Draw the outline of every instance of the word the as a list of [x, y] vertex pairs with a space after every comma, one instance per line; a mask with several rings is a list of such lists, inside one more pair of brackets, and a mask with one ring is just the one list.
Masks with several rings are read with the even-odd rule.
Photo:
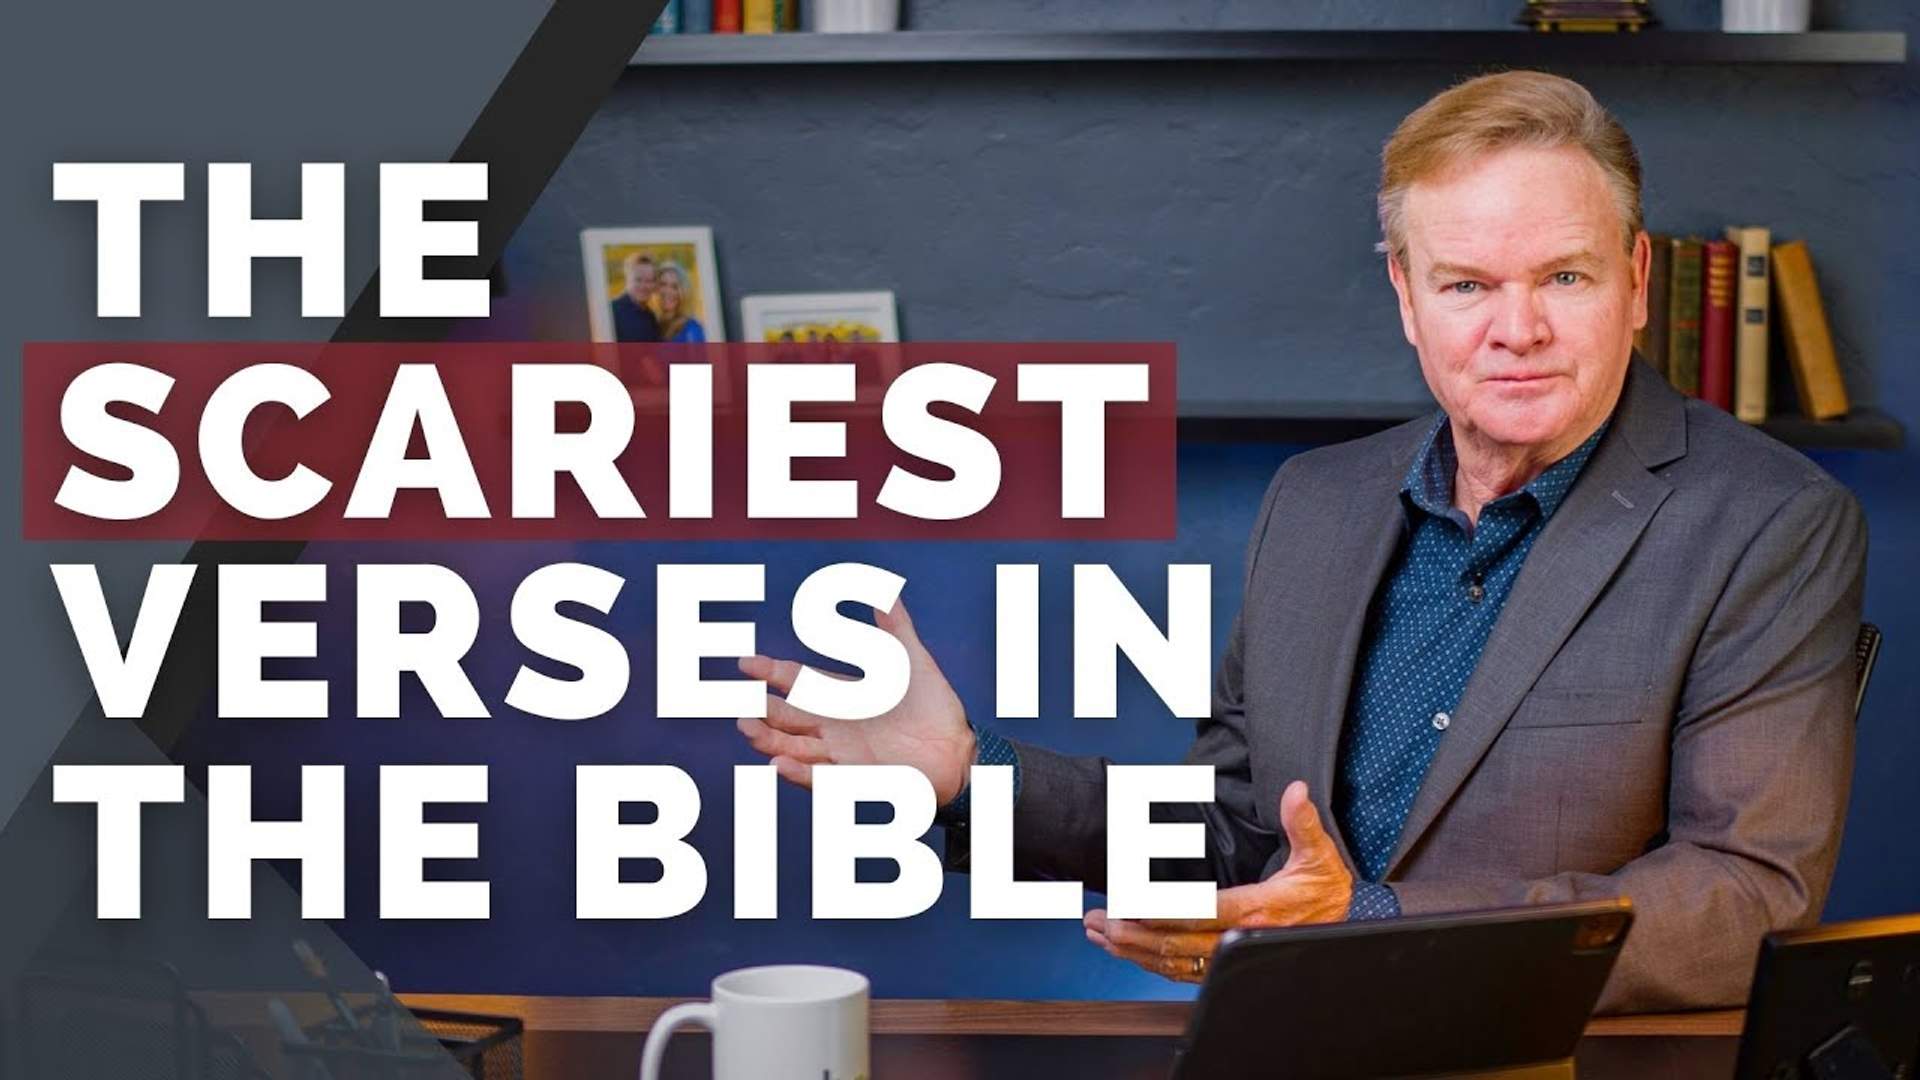
[[[667, 919], [689, 912], [704, 899], [708, 877], [705, 858], [686, 840], [701, 813], [700, 791], [685, 771], [668, 765], [578, 765], [576, 769], [576, 917], [582, 919]], [[812, 917], [818, 919], [901, 919], [923, 913], [937, 901], [945, 881], [939, 856], [921, 841], [936, 811], [933, 787], [918, 770], [905, 766], [815, 766], [812, 783]], [[254, 821], [250, 766], [218, 765], [207, 768], [208, 918], [250, 918], [254, 860], [299, 860], [303, 918], [345, 918], [344, 765], [303, 765], [299, 820]], [[473, 860], [479, 852], [478, 824], [424, 820], [425, 805], [486, 802], [489, 776], [485, 765], [384, 765], [380, 767], [379, 916], [383, 919], [487, 919], [490, 911], [489, 882], [425, 880], [424, 860]], [[1111, 913], [1124, 918], [1213, 918], [1216, 912], [1213, 882], [1150, 880], [1151, 860], [1202, 856], [1205, 830], [1198, 822], [1152, 822], [1152, 803], [1211, 803], [1215, 786], [1212, 766], [1109, 766], [1107, 781], [1107, 894]], [[57, 803], [93, 803], [97, 808], [97, 917], [136, 920], [141, 912], [141, 813], [146, 803], [180, 803], [185, 796], [182, 765], [55, 765], [52, 796]], [[1012, 767], [974, 766], [971, 773], [971, 913], [974, 918], [1079, 919], [1083, 910], [1081, 882], [1013, 880]], [[771, 765], [734, 767], [734, 918], [771, 919], [778, 917], [777, 779]], [[622, 882], [619, 866], [624, 859], [656, 859], [663, 870], [654, 882]], [[890, 860], [899, 870], [891, 882], [857, 881], [854, 867], [859, 859]], [[856, 805], [887, 802], [893, 815], [881, 825], [856, 822]], [[651, 803], [658, 815], [646, 824], [622, 824], [621, 806]]]

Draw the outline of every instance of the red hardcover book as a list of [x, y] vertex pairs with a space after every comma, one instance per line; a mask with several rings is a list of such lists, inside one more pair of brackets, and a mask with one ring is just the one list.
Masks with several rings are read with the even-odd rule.
[[1739, 248], [1731, 242], [1711, 241], [1704, 245], [1701, 343], [1700, 398], [1729, 411], [1732, 407], [1734, 340], [1734, 301]]
[[740, 33], [742, 29], [742, 0], [713, 0], [713, 33]]

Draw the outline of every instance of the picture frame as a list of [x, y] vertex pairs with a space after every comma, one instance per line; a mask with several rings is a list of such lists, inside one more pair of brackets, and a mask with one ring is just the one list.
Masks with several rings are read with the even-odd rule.
[[772, 361], [784, 360], [783, 345], [809, 361], [819, 361], [825, 355], [854, 365], [856, 370], [855, 403], [863, 406], [879, 404], [889, 383], [899, 374], [899, 350], [874, 346], [899, 342], [895, 293], [886, 290], [870, 291], [757, 294], [741, 298], [742, 341], [753, 344], [772, 346]]
[[[706, 226], [589, 227], [579, 233], [591, 340], [597, 343], [647, 342], [668, 343], [724, 342], [726, 338], [711, 228]], [[651, 266], [652, 274], [631, 281], [629, 260], [637, 260], [635, 271]], [[676, 290], [666, 283], [676, 275], [680, 284]], [[634, 297], [644, 290], [645, 303]], [[650, 322], [653, 336], [646, 336]]]
[[742, 340], [751, 343], [776, 343], [818, 341], [897, 343], [899, 339], [895, 296], [892, 291], [875, 291], [760, 294], [744, 297], [741, 302]]

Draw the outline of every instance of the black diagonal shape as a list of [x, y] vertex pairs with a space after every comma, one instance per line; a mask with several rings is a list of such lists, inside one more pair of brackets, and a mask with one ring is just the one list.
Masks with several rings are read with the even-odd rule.
[[[489, 167], [488, 200], [478, 206], [478, 252], [459, 273], [482, 278], [497, 264], [507, 244], [641, 44], [666, 0], [557, 0], [452, 155], [455, 162], [486, 162]], [[281, 564], [294, 562], [306, 546], [304, 541], [200, 542], [192, 545], [181, 561], [200, 567], [139, 728], [161, 748], [169, 751], [195, 717], [212, 684], [217, 646], [216, 596], [213, 569], [217, 564]], [[435, 318], [385, 319], [379, 315], [379, 278], [377, 269], [330, 339], [335, 342], [405, 341], [430, 342], [444, 339], [453, 320]]]
[[[61, 928], [92, 927], [95, 939], [131, 946], [128, 935], [94, 923], [91, 887], [92, 845], [73, 851], [74, 809], [51, 804], [52, 764], [152, 760], [173, 747], [207, 699], [214, 677], [218, 638], [213, 567], [221, 563], [287, 564], [300, 556], [304, 542], [197, 542], [192, 544], [182, 561], [203, 567], [187, 600], [144, 717], [135, 724], [103, 718], [97, 697], [90, 697], [49, 762], [0, 832], [0, 864], [17, 885], [0, 931], [0, 1002], [15, 988], [13, 977], [31, 958], [52, 948]], [[508, 242], [646, 36], [666, 0], [556, 0], [451, 157], [489, 164], [489, 198], [476, 208], [478, 252], [462, 270], [463, 276], [482, 276], [498, 262]], [[377, 276], [367, 284], [330, 340], [431, 342], [444, 338], [452, 322], [444, 319], [387, 320], [379, 317]], [[352, 958], [322, 924], [298, 929], [337, 961]], [[0, 1074], [9, 1073], [10, 1047], [0, 1042]], [[256, 896], [256, 914], [274, 901]], [[221, 948], [241, 944], [228, 936]], [[286, 963], [283, 940], [277, 954]]]

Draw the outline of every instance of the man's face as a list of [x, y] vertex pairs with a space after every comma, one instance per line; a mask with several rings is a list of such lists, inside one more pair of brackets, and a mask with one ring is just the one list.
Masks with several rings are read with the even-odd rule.
[[1601, 169], [1581, 149], [1567, 148], [1502, 150], [1410, 187], [1403, 205], [1408, 267], [1388, 259], [1406, 336], [1416, 349], [1428, 387], [1462, 433], [1471, 438], [1563, 455], [1600, 424], [1615, 402], [1629, 361], [1634, 331], [1646, 322], [1646, 281], [1650, 247], [1646, 233], [1636, 235], [1631, 256], [1624, 247], [1622, 222]]
[[629, 262], [625, 267], [626, 281], [626, 291], [637, 302], [645, 302], [655, 290], [657, 272], [653, 262]]

